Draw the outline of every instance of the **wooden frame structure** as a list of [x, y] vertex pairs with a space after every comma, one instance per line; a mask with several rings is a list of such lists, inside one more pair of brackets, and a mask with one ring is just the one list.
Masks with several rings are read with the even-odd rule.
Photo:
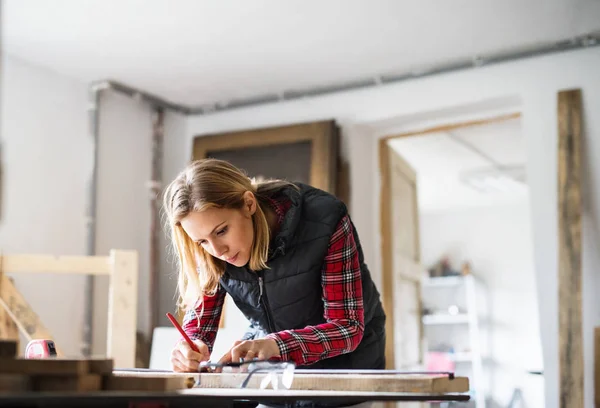
[[334, 121], [318, 122], [225, 133], [195, 137], [193, 143], [193, 160], [207, 158], [210, 152], [288, 144], [303, 142], [311, 142], [310, 185], [332, 193], [336, 193], [337, 185], [338, 131]]
[[[104, 275], [109, 277], [107, 343], [107, 357], [113, 359], [116, 367], [135, 367], [135, 361], [137, 318], [138, 256], [137, 251], [111, 250], [109, 256], [68, 256], [28, 255], [0, 255], [0, 303], [28, 341], [32, 339], [53, 339], [53, 337], [5, 273], [63, 273], [94, 275]], [[59, 344], [58, 354], [62, 355]]]
[[559, 407], [584, 408], [584, 372], [582, 290], [582, 220], [581, 153], [582, 125], [582, 98], [580, 89], [559, 91], [557, 97], [558, 152], [557, 156], [558, 234], [558, 252], [559, 366]]

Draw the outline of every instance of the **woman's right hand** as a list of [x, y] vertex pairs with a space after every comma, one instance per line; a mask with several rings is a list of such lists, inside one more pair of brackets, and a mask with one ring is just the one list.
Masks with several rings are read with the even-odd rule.
[[176, 372], [198, 372], [200, 362], [210, 360], [210, 353], [207, 345], [200, 340], [192, 340], [200, 352], [195, 352], [185, 340], [181, 340], [172, 351], [171, 358], [172, 370]]

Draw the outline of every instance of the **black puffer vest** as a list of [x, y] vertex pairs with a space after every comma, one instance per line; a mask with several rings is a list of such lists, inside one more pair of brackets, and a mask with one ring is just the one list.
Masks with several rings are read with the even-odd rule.
[[[300, 329], [310, 325], [325, 323], [321, 279], [323, 261], [328, 249], [328, 243], [341, 218], [347, 214], [347, 207], [334, 196], [315, 188], [298, 183], [299, 191], [292, 188], [284, 188], [280, 193], [286, 196], [291, 202], [278, 233], [272, 241], [268, 265], [269, 269], [253, 272], [244, 267], [238, 267], [228, 264], [220, 283], [230, 295], [237, 306], [252, 324], [244, 339], [260, 338], [269, 333], [285, 330]], [[371, 278], [369, 270], [364, 262], [362, 249], [358, 235], [354, 231], [354, 238], [357, 245], [362, 275], [365, 331], [361, 342], [353, 352], [333, 357], [324, 356], [319, 362], [302, 368], [339, 369], [383, 369], [385, 364], [385, 316], [380, 300], [378, 291]]]

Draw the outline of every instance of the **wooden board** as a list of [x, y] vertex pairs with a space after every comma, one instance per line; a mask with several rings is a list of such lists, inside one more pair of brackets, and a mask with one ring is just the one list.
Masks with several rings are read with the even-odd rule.
[[31, 381], [31, 391], [38, 392], [59, 392], [63, 391], [76, 392], [85, 392], [98, 391], [103, 389], [103, 376], [99, 374], [82, 374], [84, 375], [68, 376], [34, 376]]
[[[437, 375], [401, 374], [376, 374], [352, 374], [351, 371], [338, 374], [327, 373], [319, 374], [317, 369], [314, 374], [305, 373], [307, 370], [299, 370], [295, 373], [292, 386], [293, 390], [323, 391], [332, 390], [371, 392], [397, 392], [433, 394], [438, 393], [463, 393], [469, 391], [469, 380], [465, 377], [457, 377], [450, 379], [446, 376]], [[166, 373], [144, 372], [123, 372], [115, 371], [112, 376], [122, 378], [179, 378], [185, 385], [190, 378], [197, 382], [194, 388], [206, 388], [237, 389], [247, 377], [247, 373]], [[266, 374], [262, 373], [254, 373], [248, 385], [249, 388], [259, 388], [260, 383]]]
[[12, 358], [16, 357], [17, 353], [17, 342], [13, 340], [0, 340], [0, 358]]
[[[43, 324], [41, 320], [26, 301], [19, 291], [16, 288], [10, 279], [5, 274], [0, 277], [0, 308], [3, 308], [17, 325], [28, 341], [35, 339], [46, 339], [53, 340], [53, 337]], [[57, 352], [59, 356], [63, 354], [57, 346]]]
[[0, 374], [33, 375], [73, 375], [96, 374], [111, 374], [113, 369], [111, 360], [105, 359], [61, 359], [63, 358], [52, 359], [0, 358]]
[[[400, 369], [412, 367], [422, 364], [422, 346], [423, 330], [421, 320], [421, 270], [420, 261], [417, 182], [415, 171], [399, 154], [389, 147], [386, 140], [381, 140], [379, 146], [381, 181], [380, 198], [382, 242], [381, 246], [382, 268], [382, 301], [386, 316], [386, 369]], [[399, 296], [401, 290], [411, 298]]]
[[108, 261], [108, 257], [98, 256], [61, 256], [35, 255], [10, 255], [0, 256], [0, 261], [2, 266], [2, 270], [6, 273], [37, 273], [44, 272], [93, 275], [109, 275], [111, 272], [111, 266]]
[[582, 281], [581, 258], [581, 218], [582, 210], [581, 187], [581, 143], [582, 133], [581, 110], [581, 90], [569, 90], [559, 92], [558, 97], [558, 236], [559, 340], [559, 391], [561, 408], [584, 408], [584, 388], [583, 373], [584, 369], [582, 329], [582, 294], [581, 287]]
[[182, 390], [192, 388], [195, 382], [194, 376], [184, 375], [169, 376], [159, 375], [147, 375], [114, 375], [105, 379], [104, 389], [111, 391], [143, 391], [166, 392]]
[[594, 384], [595, 406], [600, 408], [600, 327], [596, 327], [594, 335]]
[[[20, 339], [19, 335], [19, 331], [17, 326], [8, 312], [0, 305], [0, 340], [12, 340], [17, 342], [16, 346], [18, 350], [18, 343]], [[3, 278], [3, 272], [1, 260], [0, 261], [0, 286], [2, 285]], [[0, 293], [2, 292], [2, 288], [0, 287]], [[9, 281], [13, 282], [9, 277]]]
[[136, 342], [138, 283], [138, 273], [139, 257], [137, 251], [111, 251], [112, 264], [113, 268], [109, 290], [107, 341], [107, 356], [114, 360], [116, 366], [123, 367], [135, 367], [136, 349]]

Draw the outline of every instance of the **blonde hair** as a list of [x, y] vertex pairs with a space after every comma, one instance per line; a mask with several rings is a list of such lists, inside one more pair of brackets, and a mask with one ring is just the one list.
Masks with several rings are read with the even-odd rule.
[[250, 178], [241, 170], [226, 161], [215, 159], [203, 159], [192, 162], [169, 184], [165, 190], [163, 201], [163, 210], [166, 216], [166, 228], [169, 233], [176, 256], [178, 272], [178, 307], [185, 310], [195, 305], [205, 295], [214, 295], [225, 270], [226, 263], [212, 256], [190, 238], [182, 228], [181, 221], [191, 212], [198, 212], [211, 208], [240, 209], [244, 204], [243, 194], [250, 190], [256, 197], [258, 204], [252, 219], [254, 237], [250, 253], [249, 268], [253, 270], [266, 269], [270, 239], [269, 224], [260, 203], [283, 187], [296, 185], [280, 180], [268, 180], [259, 182]]

